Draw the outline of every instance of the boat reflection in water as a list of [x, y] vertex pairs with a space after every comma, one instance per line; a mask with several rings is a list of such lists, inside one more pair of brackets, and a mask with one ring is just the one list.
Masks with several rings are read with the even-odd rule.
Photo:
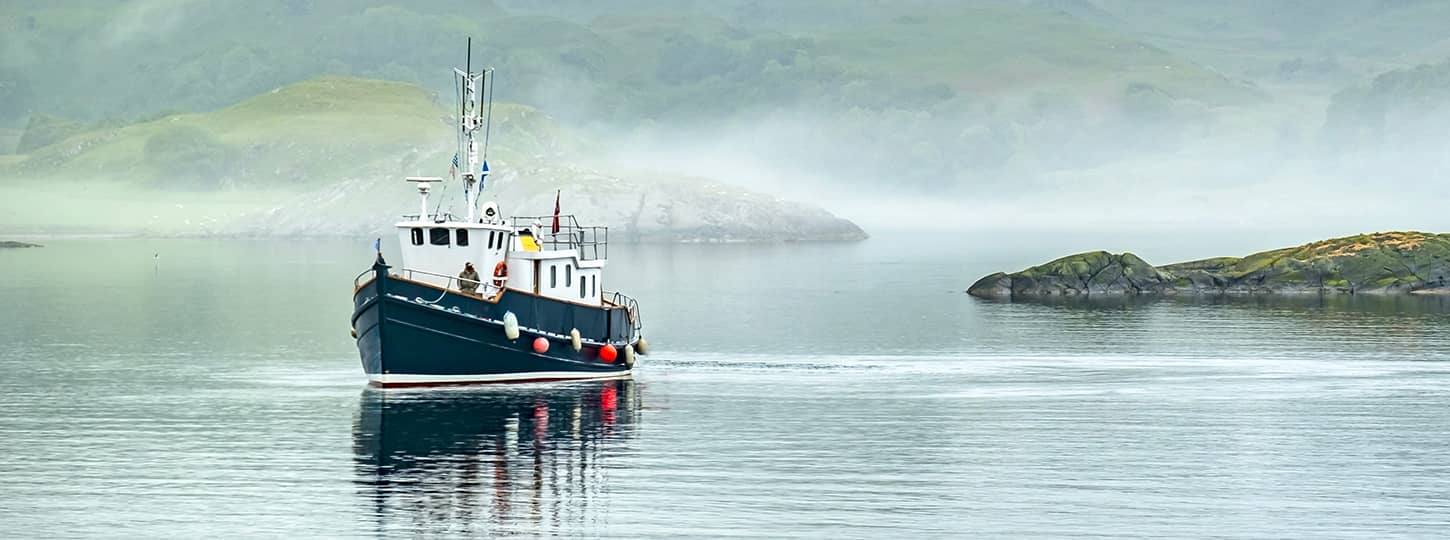
[[635, 383], [627, 379], [501, 388], [439, 389], [424, 391], [364, 390], [354, 431], [355, 460], [361, 491], [369, 502], [380, 532], [461, 533], [471, 535], [526, 534], [566, 534], [587, 523], [598, 525], [608, 522], [608, 458], [626, 448], [637, 427], [639, 395]]

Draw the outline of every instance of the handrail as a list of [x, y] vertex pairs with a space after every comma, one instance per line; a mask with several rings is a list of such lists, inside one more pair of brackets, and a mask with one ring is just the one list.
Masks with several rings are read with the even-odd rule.
[[353, 280], [354, 284], [354, 292], [361, 288], [362, 284], [362, 278], [367, 275], [372, 274], [375, 270], [370, 268], [358, 274]]
[[[512, 216], [510, 224], [515, 228], [532, 227], [536, 221], [540, 224], [539, 230], [533, 230], [534, 236], [541, 246], [550, 250], [567, 249], [577, 250], [581, 259], [607, 259], [608, 235], [608, 228], [600, 226], [581, 226], [574, 215], [545, 216]], [[556, 216], [560, 223], [558, 233], [544, 233], [542, 229], [547, 226], [552, 232], [552, 224]]]
[[635, 299], [617, 291], [602, 291], [608, 298], [607, 303], [617, 307], [625, 308], [630, 326], [625, 339], [629, 342], [633, 342], [642, 330], [642, 319], [640, 316], [638, 303]]
[[401, 268], [405, 278], [412, 279], [414, 274], [421, 274], [448, 280], [445, 289], [462, 291], [461, 285], [464, 283], [476, 283], [480, 288], [474, 292], [486, 297], [490, 297], [495, 293], [501, 291], [502, 287], [493, 285], [492, 280], [507, 282], [508, 276], [497, 277], [479, 281], [464, 279], [453, 276], [420, 270], [409, 268]]
[[427, 217], [429, 222], [438, 223], [442, 223], [450, 221], [461, 221], [460, 216], [456, 216], [449, 212], [442, 212], [438, 213], [425, 215], [421, 214], [405, 214], [401, 216], [402, 220], [407, 221], [425, 221], [421, 218]]

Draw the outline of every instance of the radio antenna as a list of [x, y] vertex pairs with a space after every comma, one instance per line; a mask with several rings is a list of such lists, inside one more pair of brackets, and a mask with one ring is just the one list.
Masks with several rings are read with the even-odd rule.
[[467, 48], [465, 68], [465, 74], [463, 78], [463, 99], [460, 100], [460, 118], [466, 115], [466, 107], [469, 101], [467, 91], [469, 80], [471, 76], [471, 36], [467, 41]]
[[[487, 108], [487, 117], [485, 121], [484, 154], [484, 159], [486, 160], [489, 147], [488, 142], [491, 125], [493, 98], [493, 89], [495, 77], [487, 77], [487, 83], [486, 87], [488, 103]], [[492, 69], [485, 72], [491, 73]]]

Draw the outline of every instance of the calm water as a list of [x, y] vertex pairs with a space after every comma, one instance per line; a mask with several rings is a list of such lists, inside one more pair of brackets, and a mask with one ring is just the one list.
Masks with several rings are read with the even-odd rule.
[[5, 484], [0, 491], [0, 530], [5, 536], [164, 537], [238, 536], [375, 537], [522, 535], [645, 537], [1237, 537], [1288, 538], [1444, 537], [1450, 534], [1450, 304], [1439, 298], [1031, 305], [978, 302], [959, 292], [987, 271], [1019, 267], [1064, 252], [1056, 246], [1021, 246], [1011, 252], [887, 237], [854, 245], [614, 247], [609, 286], [638, 296], [655, 350], [632, 381], [435, 391], [367, 391], [348, 331], [350, 279], [369, 262], [369, 241], [74, 240], [54, 242], [44, 249], [0, 251], [0, 443]]

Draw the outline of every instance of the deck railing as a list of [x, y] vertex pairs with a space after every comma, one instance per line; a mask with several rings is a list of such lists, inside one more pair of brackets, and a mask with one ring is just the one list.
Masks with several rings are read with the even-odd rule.
[[608, 227], [579, 225], [574, 215], [558, 215], [559, 229], [557, 233], [553, 232], [552, 226], [555, 215], [546, 216], [516, 216], [511, 218], [511, 225], [516, 228], [531, 227], [536, 241], [546, 250], [578, 249], [581, 259], [608, 259]]
[[[435, 223], [442, 223], [446, 221], [464, 221], [462, 217], [451, 214], [451, 212], [442, 212], [434, 214], [427, 214], [427, 221], [431, 221]], [[424, 216], [420, 214], [405, 214], [401, 216], [403, 221], [421, 221]]]
[[[362, 287], [364, 283], [370, 282], [374, 276], [375, 270], [370, 268], [371, 269], [365, 270], [357, 275], [354, 280], [354, 290], [355, 292]], [[369, 279], [364, 280], [365, 277]]]
[[461, 285], [466, 283], [479, 285], [475, 292], [484, 297], [492, 297], [503, 288], [494, 285], [493, 280], [499, 280], [506, 285], [507, 277], [481, 277], [481, 281], [467, 280], [454, 276], [407, 268], [402, 268], [399, 275], [407, 279], [416, 280], [415, 275], [419, 274], [447, 280], [444, 288], [451, 290], [462, 291]]
[[623, 308], [627, 311], [629, 326], [626, 337], [628, 342], [633, 342], [639, 335], [642, 329], [642, 319], [640, 318], [638, 302], [634, 299], [617, 291], [603, 291], [605, 298], [606, 305]]

